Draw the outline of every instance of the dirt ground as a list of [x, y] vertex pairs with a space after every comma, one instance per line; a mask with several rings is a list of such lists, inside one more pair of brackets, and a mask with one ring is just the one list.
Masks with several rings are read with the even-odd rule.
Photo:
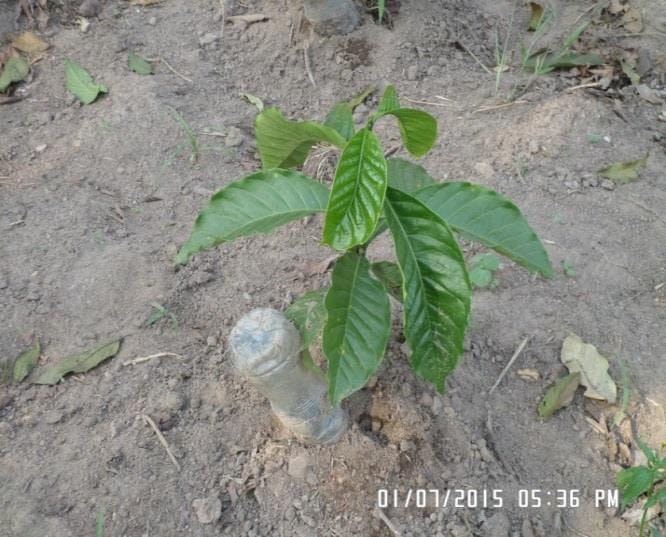
[[[659, 0], [630, 1], [643, 14], [644, 30], [637, 36], [611, 21], [597, 23], [584, 35], [584, 44], [607, 55], [626, 50], [648, 62], [642, 80], [653, 92], [649, 103], [622, 77], [607, 88], [579, 87], [587, 74], [565, 71], [532, 79], [520, 69], [516, 53], [498, 82], [500, 97], [518, 89], [511, 104], [495, 95], [495, 34], [513, 50], [530, 37], [525, 30], [530, 13], [522, 4], [504, 0], [404, 0], [390, 30], [366, 17], [363, 25], [349, 36], [310, 37], [309, 56], [316, 87], [308, 80], [297, 13], [279, 1], [227, 1], [226, 15], [263, 12], [269, 19], [250, 25], [223, 20], [219, 2], [166, 0], [148, 8], [108, 0], [83, 34], [68, 3], [50, 2], [51, 20], [40, 35], [52, 45], [15, 93], [25, 99], [0, 107], [0, 355], [14, 357], [38, 337], [42, 346], [41, 366], [122, 335], [120, 354], [87, 374], [70, 377], [53, 387], [23, 383], [0, 388], [0, 537], [78, 537], [95, 535], [95, 520], [104, 512], [104, 536], [352, 536], [625, 537], [637, 534], [612, 507], [594, 505], [594, 490], [613, 489], [616, 471], [641, 461], [633, 438], [639, 436], [655, 447], [666, 441], [666, 107], [666, 11]], [[172, 262], [198, 211], [214, 191], [260, 166], [252, 135], [256, 109], [239, 96], [245, 91], [281, 108], [289, 117], [322, 119], [332, 104], [360, 93], [368, 85], [395, 84], [405, 104], [417, 101], [440, 121], [440, 141], [422, 164], [438, 179], [467, 179], [486, 185], [515, 200], [543, 239], [559, 275], [549, 282], [503, 260], [496, 289], [476, 291], [466, 353], [442, 397], [411, 373], [396, 329], [382, 370], [370, 386], [344, 402], [353, 424], [336, 445], [311, 448], [298, 443], [273, 419], [267, 402], [233, 373], [226, 350], [226, 336], [239, 317], [254, 307], [285, 308], [296, 296], [329, 280], [315, 267], [331, 253], [319, 245], [320, 220], [298, 221], [271, 235], [245, 239], [195, 257], [188, 265], [177, 270]], [[534, 411], [547, 386], [566, 371], [558, 358], [563, 339], [572, 332], [592, 343], [611, 361], [611, 375], [621, 384], [621, 360], [627, 364], [630, 401], [622, 430], [606, 434], [590, 422], [613, 410], [578, 395], [571, 405], [545, 421]], [[375, 513], [378, 489], [398, 490], [402, 500], [410, 489], [503, 490], [502, 508], [398, 507]], [[64, 59], [76, 60], [110, 91], [89, 107], [80, 105], [64, 88]], [[579, 507], [558, 507], [523, 508], [517, 500], [520, 489], [579, 490]], [[593, 6], [592, 2], [556, 1], [557, 24], [543, 44], [558, 43]], [[619, 187], [598, 177], [595, 171], [613, 162], [640, 158], [650, 153], [639, 180]], [[127, 70], [127, 53], [132, 50], [169, 63], [157, 62], [154, 76], [140, 76]], [[15, 1], [0, 0], [0, 38], [14, 31]], [[191, 163], [185, 133], [174, 119], [175, 109], [197, 133], [199, 156]], [[141, 414], [153, 417], [181, 467], [176, 468]], [[487, 394], [521, 341], [529, 343], [496, 390]], [[148, 326], [154, 302], [175, 315]], [[379, 125], [387, 148], [400, 142], [395, 128]], [[130, 365], [127, 360], [162, 352], [179, 354]], [[391, 257], [388, 240], [372, 249], [372, 256]], [[516, 373], [527, 367], [539, 372], [539, 380], [525, 380]], [[307, 164], [330, 180], [330, 168], [315, 160]], [[198, 500], [205, 500], [215, 520], [207, 525]], [[363, 120], [377, 92], [355, 114]], [[469, 257], [480, 249], [466, 246]]]

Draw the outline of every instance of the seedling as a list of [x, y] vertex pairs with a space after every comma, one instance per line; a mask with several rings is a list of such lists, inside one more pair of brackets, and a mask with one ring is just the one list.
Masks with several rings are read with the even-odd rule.
[[152, 326], [164, 318], [169, 316], [171, 323], [172, 329], [176, 331], [179, 329], [179, 323], [177, 318], [175, 314], [162, 305], [154, 301], [151, 305], [153, 311], [147, 320], [146, 323], [147, 326]]
[[[181, 114], [171, 107], [168, 107], [171, 115], [186, 136], [186, 146], [189, 147], [189, 160], [192, 164], [197, 161], [201, 153], [198, 138], [196, 133], [194, 130]], [[178, 152], [182, 149], [182, 144], [177, 147]]]
[[[666, 458], [660, 457], [657, 452], [638, 439], [638, 445], [647, 458], [647, 464], [621, 470], [618, 474], [616, 479], [621, 498], [621, 505], [622, 509], [634, 503], [642, 496], [646, 496], [639, 528], [639, 537], [643, 537], [647, 528], [649, 510], [659, 504], [666, 509]], [[658, 534], [658, 530], [654, 527], [651, 535]]]
[[563, 273], [564, 273], [566, 277], [572, 278], [576, 277], [576, 271], [572, 262], [565, 260], [564, 259], [561, 263]]
[[[327, 362], [328, 394], [333, 405], [363, 387], [379, 367], [391, 332], [390, 291], [402, 300], [404, 334], [411, 351], [412, 369], [443, 392], [446, 378], [456, 366], [463, 351], [463, 341], [469, 318], [472, 286], [454, 231], [486, 246], [547, 278], [554, 274], [544, 247], [515, 204], [488, 188], [466, 182], [437, 182], [420, 166], [399, 158], [386, 158], [372, 127], [390, 117], [396, 119], [406, 151], [419, 158], [428, 153], [437, 139], [436, 119], [420, 110], [402, 107], [393, 87], [387, 87], [377, 109], [360, 129], [353, 124], [351, 105], [339, 102], [322, 122], [287, 120], [277, 108], [267, 108], [256, 116], [257, 147], [264, 169], [229, 184], [213, 195], [196, 220], [192, 233], [180, 250], [175, 261], [183, 265], [195, 253], [244, 236], [270, 232], [279, 226], [315, 213], [324, 213], [323, 243], [339, 252], [328, 288], [304, 297], [311, 303], [299, 309], [304, 340], [314, 342], [322, 332], [322, 349]], [[338, 147], [341, 152], [330, 191], [325, 185], [292, 169], [303, 164], [313, 146], [322, 142]], [[371, 263], [365, 255], [369, 242], [388, 229], [394, 241], [396, 262]]]
[[493, 273], [499, 268], [499, 259], [494, 253], [485, 253], [474, 257], [471, 262], [471, 267], [469, 273], [470, 279], [473, 286], [479, 288], [492, 288], [500, 284], [494, 277]]

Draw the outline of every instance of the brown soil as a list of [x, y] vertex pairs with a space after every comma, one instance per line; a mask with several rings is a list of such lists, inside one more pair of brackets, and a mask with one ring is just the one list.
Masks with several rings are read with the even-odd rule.
[[[561, 73], [536, 78], [513, 105], [481, 111], [504, 102], [495, 98], [495, 79], [475, 61], [494, 67], [494, 33], [511, 31], [511, 49], [525, 40], [528, 13], [519, 6], [511, 27], [512, 2], [403, 0], [391, 31], [365, 18], [363, 26], [349, 36], [314, 39], [309, 47], [317, 88], [308, 82], [296, 19], [280, 2], [227, 2], [227, 14], [264, 12], [269, 20], [247, 25], [222, 24], [218, 2], [166, 0], [148, 9], [108, 0], [85, 34], [73, 23], [72, 10], [56, 2], [44, 38], [53, 45], [15, 94], [27, 98], [0, 108], [0, 354], [14, 357], [39, 337], [45, 364], [123, 334], [121, 353], [95, 370], [50, 387], [24, 384], [0, 387], [0, 537], [92, 536], [98, 513], [105, 512], [105, 536], [391, 536], [393, 531], [374, 512], [378, 489], [424, 489], [503, 490], [503, 508], [390, 508], [383, 514], [403, 536], [559, 536], [622, 537], [638, 534], [612, 509], [594, 506], [594, 489], [613, 489], [616, 470], [640, 460], [626, 427], [655, 447], [666, 439], [666, 285], [666, 129], [664, 105], [646, 102], [627, 81], [615, 81], [608, 92], [593, 88], [567, 90], [581, 81]], [[322, 118], [334, 101], [351, 98], [371, 83], [379, 88], [395, 83], [404, 102], [423, 101], [445, 106], [421, 105], [440, 120], [440, 142], [422, 164], [439, 179], [464, 178], [489, 186], [515, 200], [546, 243], [559, 277], [547, 282], [506, 261], [498, 271], [499, 287], [476, 292], [467, 353], [443, 397], [411, 374], [397, 331], [378, 379], [344, 403], [354, 423], [336, 446], [303, 447], [278, 426], [263, 398], [233, 374], [225, 349], [226, 336], [237, 319], [253, 307], [285, 308], [297, 295], [329, 279], [312, 268], [331, 254], [319, 244], [320, 220], [294, 223], [269, 236], [246, 239], [200, 255], [178, 271], [171, 262], [199, 209], [213, 191], [259, 167], [252, 136], [255, 109], [238, 95], [250, 92], [294, 117]], [[610, 449], [608, 438], [589, 425], [609, 408], [592, 404], [579, 393], [573, 404], [545, 422], [534, 411], [548, 384], [565, 372], [558, 356], [563, 338], [573, 332], [596, 345], [612, 361], [611, 374], [621, 380], [620, 357], [630, 373], [630, 403], [624, 429], [630, 460]], [[600, 23], [586, 33], [586, 43], [605, 53], [623, 49], [650, 59], [643, 81], [664, 95], [666, 15], [657, 2], [635, 2], [646, 22], [644, 36], [624, 37], [627, 31]], [[92, 105], [80, 106], [64, 87], [64, 58], [77, 60], [111, 91]], [[581, 506], [567, 509], [518, 507], [518, 489], [580, 489]], [[639, 181], [617, 187], [600, 181], [594, 172], [607, 164], [650, 153]], [[590, 3], [556, 1], [558, 25], [544, 43], [559, 43]], [[166, 60], [181, 76], [159, 63], [155, 76], [141, 77], [126, 70], [130, 50]], [[501, 96], [529, 81], [515, 54], [500, 81]], [[190, 163], [185, 134], [172, 117], [171, 106], [199, 133], [199, 159]], [[202, 525], [193, 507], [194, 499], [221, 499], [221, 518]], [[140, 413], [154, 418], [182, 467], [178, 472]], [[524, 337], [530, 343], [497, 389], [486, 394]], [[13, 31], [15, 0], [0, 2], [0, 35]], [[168, 318], [147, 327], [152, 302], [162, 304], [179, 319], [176, 329]], [[160, 352], [178, 353], [184, 360], [167, 357], [125, 367], [126, 360]], [[400, 142], [394, 128], [378, 126], [388, 148]], [[524, 367], [538, 370], [539, 381], [522, 380], [516, 372]], [[371, 255], [390, 257], [390, 244], [379, 241]], [[566, 277], [559, 268], [564, 260], [574, 265], [575, 277]], [[591, 134], [608, 136], [610, 142], [590, 143]], [[355, 113], [364, 118], [376, 95]], [[325, 174], [330, 167], [309, 165]]]

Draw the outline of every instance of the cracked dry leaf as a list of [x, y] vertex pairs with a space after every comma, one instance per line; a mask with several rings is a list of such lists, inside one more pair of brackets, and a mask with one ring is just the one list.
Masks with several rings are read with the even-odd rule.
[[539, 415], [544, 418], [549, 417], [559, 409], [566, 407], [572, 402], [581, 379], [581, 374], [577, 372], [571, 373], [557, 380], [547, 391], [544, 397], [537, 407]]
[[561, 353], [561, 360], [571, 373], [581, 373], [581, 384], [587, 388], [584, 395], [589, 398], [608, 401], [610, 404], [615, 403], [617, 395], [617, 388], [615, 383], [608, 373], [609, 363], [597, 350], [593, 345], [586, 343], [577, 335], [569, 335], [563, 342]]

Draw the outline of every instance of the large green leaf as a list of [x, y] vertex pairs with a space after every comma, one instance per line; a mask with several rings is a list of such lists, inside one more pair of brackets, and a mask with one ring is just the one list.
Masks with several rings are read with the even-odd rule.
[[14, 364], [13, 377], [15, 382], [22, 382], [30, 373], [38, 363], [41, 351], [39, 340], [36, 340], [33, 346], [29, 349], [23, 352], [16, 360]]
[[297, 299], [284, 312], [286, 317], [295, 324], [301, 335], [301, 350], [307, 349], [316, 341], [320, 334], [326, 321], [327, 313], [324, 304], [324, 302], [328, 289], [320, 289], [307, 292]]
[[333, 129], [339, 133], [345, 140], [349, 140], [354, 135], [354, 124], [351, 106], [345, 102], [335, 104], [328, 114], [325, 120], [324, 125]]
[[376, 226], [382, 210], [387, 184], [387, 165], [378, 139], [369, 129], [363, 128], [356, 133], [348, 143], [341, 155], [338, 163], [326, 213], [323, 234], [323, 241], [337, 250], [346, 250], [354, 246], [362, 244], [368, 240]]
[[434, 383], [439, 391], [443, 391], [446, 377], [454, 369], [463, 350], [463, 341], [470, 310], [471, 287], [462, 254], [446, 222], [419, 200], [399, 190], [388, 188], [385, 209], [386, 218], [394, 239], [398, 263], [402, 274], [405, 334], [412, 352], [411, 365], [419, 375]]
[[436, 180], [430, 176], [422, 166], [416, 164], [401, 158], [389, 158], [387, 162], [388, 185], [393, 188], [400, 190], [407, 193], [411, 193], [427, 186], [436, 184]]
[[346, 144], [345, 138], [332, 128], [316, 122], [310, 121], [299, 122], [287, 120], [277, 108], [267, 108], [257, 115], [255, 126], [258, 150], [260, 154], [263, 168], [288, 168], [302, 165], [306, 159], [310, 149], [315, 143], [326, 142], [341, 148]]
[[392, 85], [386, 86], [386, 88], [379, 103], [377, 111], [377, 115], [382, 115], [391, 112], [400, 108], [400, 103], [395, 89]]
[[402, 275], [397, 264], [389, 261], [380, 261], [371, 264], [371, 271], [377, 279], [383, 283], [390, 295], [401, 303], [403, 302], [402, 285]]
[[549, 258], [541, 242], [516, 205], [492, 190], [465, 182], [449, 182], [427, 187], [418, 191], [414, 195], [440, 216], [455, 230], [472, 240], [477, 241], [495, 250], [531, 270], [537, 271], [546, 277], [553, 277], [553, 271]]
[[323, 349], [328, 362], [329, 398], [334, 405], [347, 396], [363, 387], [378, 367], [384, 355], [391, 328], [389, 299], [385, 289], [381, 283], [370, 276], [368, 259], [352, 250], [337, 260], [332, 276], [332, 284], [326, 297], [325, 304], [328, 314], [323, 334]]
[[191, 235], [181, 248], [175, 262], [183, 265], [192, 254], [243, 236], [270, 232], [277, 227], [291, 221], [325, 209], [328, 196], [326, 187], [304, 175], [290, 170], [270, 169], [250, 175], [223, 188], [212, 196], [208, 204], [198, 215]]
[[437, 135], [437, 123], [435, 118], [429, 114], [420, 110], [405, 108], [401, 108], [388, 113], [398, 119], [400, 133], [406, 148], [411, 154], [417, 157], [421, 157], [428, 153], [436, 141]]

